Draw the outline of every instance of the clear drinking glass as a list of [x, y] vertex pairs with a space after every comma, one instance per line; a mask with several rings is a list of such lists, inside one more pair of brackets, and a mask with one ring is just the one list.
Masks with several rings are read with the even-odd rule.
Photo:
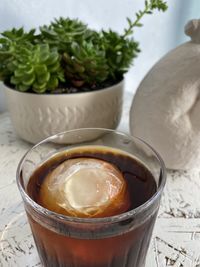
[[[116, 131], [104, 129], [80, 129], [61, 133], [50, 137], [41, 142], [28, 151], [22, 159], [18, 167], [17, 174], [17, 184], [24, 202], [24, 205], [38, 252], [43, 266], [50, 267], [144, 267], [147, 252], [160, 203], [161, 195], [166, 179], [166, 173], [164, 163], [158, 154], [147, 144], [141, 140]], [[129, 154], [148, 169], [154, 177], [157, 188], [153, 196], [140, 206], [122, 214], [103, 218], [81, 218], [62, 215], [43, 208], [27, 195], [27, 185], [32, 173], [43, 163], [50, 158], [63, 151], [84, 146], [90, 147], [97, 146], [118, 149]]]

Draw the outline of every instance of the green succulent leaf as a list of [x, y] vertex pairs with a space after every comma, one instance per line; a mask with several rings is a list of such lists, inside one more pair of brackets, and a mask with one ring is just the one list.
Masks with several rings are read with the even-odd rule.
[[40, 84], [36, 82], [33, 84], [33, 88], [32, 89], [34, 92], [42, 94], [43, 93], [46, 91], [46, 84]]
[[47, 66], [43, 64], [41, 64], [41, 65], [37, 64], [34, 69], [37, 76], [38, 75], [46, 75], [47, 71], [48, 73]]
[[6, 39], [2, 38], [1, 42], [3, 41], [5, 44], [5, 40], [12, 42], [16, 42], [20, 43], [27, 42], [32, 42], [34, 40], [35, 36], [35, 29], [31, 29], [30, 31], [26, 33], [23, 28], [19, 28], [19, 29], [14, 28], [8, 31], [4, 31], [3, 33], [0, 34], [4, 37], [6, 37]]
[[47, 84], [47, 85], [50, 90], [54, 90], [52, 89], [57, 88], [59, 83], [59, 79], [57, 77], [53, 76], [52, 75]]
[[12, 76], [11, 79], [11, 83], [15, 85], [19, 84], [20, 83], [20, 79], [14, 76]]
[[48, 72], [44, 73], [41, 73], [39, 76], [37, 73], [37, 82], [42, 85], [43, 84], [45, 84], [49, 81], [50, 77], [50, 73]]
[[46, 65], [49, 66], [50, 65], [51, 66], [57, 63], [59, 59], [59, 54], [55, 51], [53, 52], [51, 52], [51, 53], [45, 61]]
[[29, 87], [28, 85], [21, 84], [17, 84], [16, 88], [20, 91], [24, 92], [27, 91], [28, 91]]
[[23, 71], [22, 72], [19, 68], [15, 70], [14, 73], [14, 77], [19, 78], [23, 77], [24, 74]]
[[31, 73], [33, 74], [28, 74], [28, 73], [25, 75], [24, 75], [22, 84], [23, 82], [24, 85], [31, 86], [35, 79], [35, 74]]

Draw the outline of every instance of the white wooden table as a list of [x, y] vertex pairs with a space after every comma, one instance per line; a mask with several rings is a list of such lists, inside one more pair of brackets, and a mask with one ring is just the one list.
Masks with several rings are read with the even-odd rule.
[[[147, 260], [146, 267], [163, 267], [167, 266], [180, 267], [200, 267], [200, 170], [192, 170], [190, 171], [168, 171], [167, 184], [163, 195], [162, 202]], [[23, 208], [22, 201], [15, 182], [15, 175], [17, 166], [20, 159], [31, 145], [21, 140], [15, 135], [8, 113], [0, 114], [0, 267], [32, 267], [41, 266]], [[122, 121], [119, 127], [120, 131], [128, 132], [128, 112], [132, 96], [126, 96], [125, 106]]]

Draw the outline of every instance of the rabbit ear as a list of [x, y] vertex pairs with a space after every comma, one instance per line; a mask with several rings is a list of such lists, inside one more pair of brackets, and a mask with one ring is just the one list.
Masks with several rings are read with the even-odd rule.
[[192, 42], [199, 43], [200, 43], [200, 19], [193, 19], [195, 20], [190, 20], [185, 26], [185, 34], [191, 37]]

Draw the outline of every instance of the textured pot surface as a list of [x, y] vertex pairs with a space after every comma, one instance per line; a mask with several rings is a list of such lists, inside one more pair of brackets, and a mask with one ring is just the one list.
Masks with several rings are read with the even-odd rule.
[[114, 129], [118, 126], [121, 116], [124, 81], [108, 88], [92, 92], [88, 92], [71, 94], [54, 94], [56, 95], [46, 94], [42, 95], [29, 93], [18, 92], [5, 86], [5, 91], [6, 93], [8, 106], [13, 124], [18, 135], [23, 139], [32, 143], [36, 143], [49, 136], [64, 131], [79, 128], [84, 128], [93, 127]]

